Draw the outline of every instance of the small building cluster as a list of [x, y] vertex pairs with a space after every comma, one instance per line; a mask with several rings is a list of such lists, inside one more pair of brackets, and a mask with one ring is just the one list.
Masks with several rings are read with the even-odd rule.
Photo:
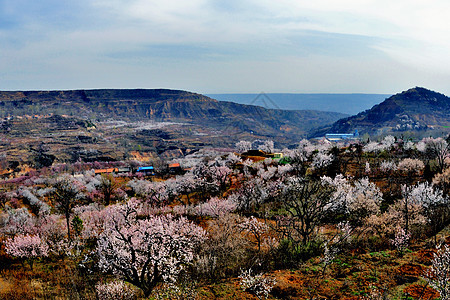
[[[156, 172], [154, 166], [142, 166], [137, 168], [127, 167], [96, 169], [94, 170], [95, 174], [100, 174], [98, 175], [105, 174], [141, 174], [145, 176], [152, 176], [156, 175]], [[168, 165], [167, 173], [170, 174], [175, 175], [182, 174], [184, 171], [179, 163], [174, 163]]]
[[282, 159], [283, 157], [283, 153], [279, 152], [275, 153], [269, 153], [262, 150], [258, 150], [252, 149], [254, 150], [249, 150], [245, 152], [240, 154], [240, 156], [243, 160], [248, 159], [250, 159], [254, 161], [262, 160], [266, 158], [278, 159]]
[[359, 134], [357, 130], [355, 130], [354, 133], [349, 133], [351, 134], [345, 133], [329, 133], [325, 135], [326, 140], [330, 141], [331, 142], [337, 142], [350, 141], [354, 141], [359, 140]]

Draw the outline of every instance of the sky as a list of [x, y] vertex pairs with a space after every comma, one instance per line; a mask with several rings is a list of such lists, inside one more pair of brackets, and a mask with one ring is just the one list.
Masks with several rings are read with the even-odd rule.
[[39, 90], [117, 88], [164, 88], [179, 89], [202, 93], [280, 93], [378, 93], [393, 94], [419, 85], [450, 96], [450, 0], [224, 0], [157, 0], [0, 0], [0, 90]]

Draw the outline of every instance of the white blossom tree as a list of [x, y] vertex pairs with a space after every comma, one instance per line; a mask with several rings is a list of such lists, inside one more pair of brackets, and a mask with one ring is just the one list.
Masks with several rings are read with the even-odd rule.
[[129, 287], [125, 282], [121, 281], [114, 281], [107, 283], [97, 283], [95, 287], [97, 296], [99, 300], [132, 300], [136, 299], [136, 295], [134, 290]]
[[267, 153], [273, 153], [274, 151], [274, 142], [271, 140], [265, 140], [258, 148], [258, 149], [263, 151]]
[[332, 195], [332, 199], [327, 208], [336, 213], [345, 213], [354, 221], [363, 219], [371, 215], [379, 213], [382, 200], [382, 194], [379, 188], [367, 178], [362, 178], [354, 182], [353, 185], [342, 175], [337, 175], [334, 179], [324, 176], [322, 178], [322, 182], [327, 183], [334, 187], [334, 191]]
[[252, 149], [252, 143], [248, 141], [240, 141], [236, 143], [235, 146], [237, 152], [242, 153]]
[[397, 169], [400, 171], [407, 173], [420, 173], [425, 167], [424, 163], [421, 160], [417, 159], [406, 158], [399, 162]]
[[243, 270], [239, 276], [241, 285], [243, 290], [251, 293], [255, 295], [259, 299], [266, 299], [273, 287], [276, 283], [276, 280], [263, 274], [257, 274], [253, 275], [251, 269]]
[[380, 165], [380, 170], [383, 172], [388, 173], [392, 171], [396, 171], [397, 169], [397, 164], [395, 162], [391, 161], [382, 161]]
[[19, 208], [15, 209], [6, 204], [4, 210], [5, 213], [2, 216], [0, 224], [0, 233], [9, 236], [13, 236], [17, 234], [30, 234], [35, 223], [36, 219], [31, 214], [26, 207]]
[[331, 154], [330, 154], [323, 152], [318, 152], [314, 157], [312, 162], [312, 166], [319, 169], [322, 168], [329, 166], [332, 162], [334, 158], [335, 157]]
[[370, 182], [368, 178], [363, 178], [358, 180], [354, 183], [354, 187], [351, 191], [347, 198], [347, 203], [350, 214], [358, 218], [364, 218], [373, 214], [379, 213], [382, 200], [382, 194], [380, 190], [374, 183]]
[[425, 278], [432, 287], [438, 291], [440, 295], [439, 299], [446, 300], [450, 299], [450, 247], [447, 245], [440, 245], [437, 250], [432, 261], [432, 266], [425, 275]]
[[409, 206], [417, 206], [420, 210], [420, 214], [424, 216], [434, 233], [438, 231], [448, 223], [449, 203], [449, 199], [443, 195], [443, 191], [426, 182], [418, 184], [410, 187], [402, 186], [404, 207], [405, 223], [405, 230], [408, 229], [409, 218], [410, 211]]
[[445, 160], [450, 154], [450, 147], [446, 140], [440, 137], [438, 138], [425, 138], [420, 142], [421, 146], [418, 146], [418, 150], [423, 152], [429, 157], [427, 158], [435, 159], [437, 163], [438, 167], [438, 171], [441, 172], [444, 168], [445, 164]]

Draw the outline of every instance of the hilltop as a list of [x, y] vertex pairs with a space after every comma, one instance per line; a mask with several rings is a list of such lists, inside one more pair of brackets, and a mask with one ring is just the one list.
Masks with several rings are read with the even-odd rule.
[[353, 116], [341, 119], [336, 122], [330, 127], [326, 127], [315, 134], [319, 135], [324, 132], [351, 132], [357, 129], [361, 133], [367, 133], [371, 135], [375, 135], [399, 132], [420, 132], [432, 130], [441, 130], [450, 125], [450, 98], [442, 94], [420, 87], [416, 87], [390, 97], [381, 103], [374, 106], [370, 109]]

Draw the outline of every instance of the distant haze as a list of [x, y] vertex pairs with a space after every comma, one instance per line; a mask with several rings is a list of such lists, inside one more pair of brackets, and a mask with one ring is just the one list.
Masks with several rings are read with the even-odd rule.
[[260, 94], [206, 94], [210, 97], [220, 101], [228, 101], [243, 104], [248, 104], [262, 106], [266, 108], [275, 108], [291, 110], [314, 110], [336, 112], [354, 115], [371, 108], [375, 105], [380, 103], [390, 96], [386, 94], [312, 94], [280, 93], [262, 93]]

